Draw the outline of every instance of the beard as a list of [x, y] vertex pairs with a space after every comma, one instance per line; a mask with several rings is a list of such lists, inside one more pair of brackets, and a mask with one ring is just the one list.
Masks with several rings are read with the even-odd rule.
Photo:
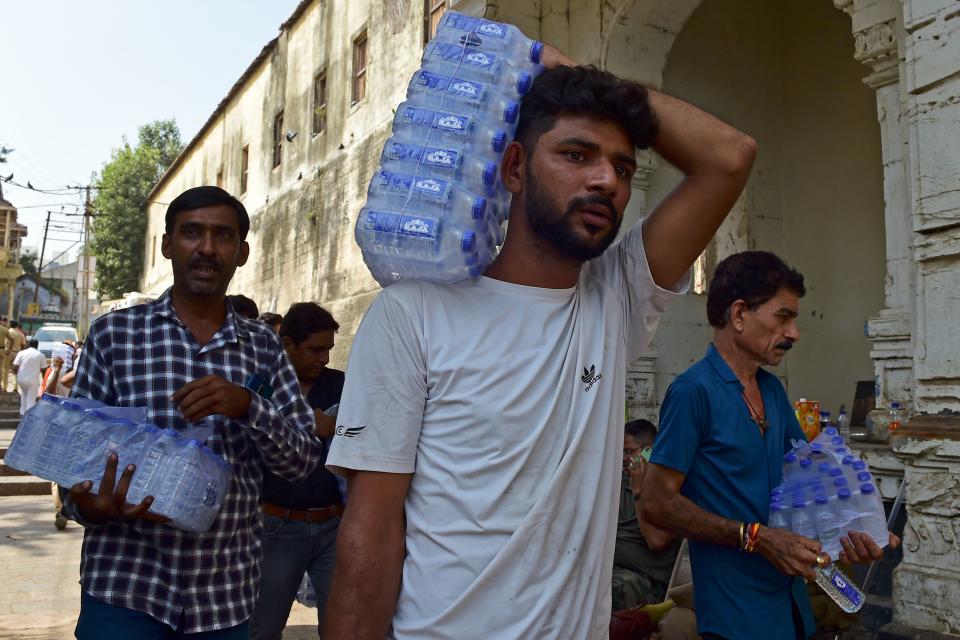
[[[622, 222], [622, 216], [618, 216], [611, 199], [597, 194], [575, 198], [568, 203], [563, 213], [530, 171], [528, 177], [526, 184], [526, 213], [531, 228], [535, 235], [547, 243], [560, 256], [579, 262], [586, 262], [601, 255], [612, 243], [616, 238]], [[599, 237], [591, 237], [578, 232], [574, 225], [573, 214], [577, 209], [590, 205], [600, 205], [608, 208], [611, 216], [611, 225], [606, 234]]]

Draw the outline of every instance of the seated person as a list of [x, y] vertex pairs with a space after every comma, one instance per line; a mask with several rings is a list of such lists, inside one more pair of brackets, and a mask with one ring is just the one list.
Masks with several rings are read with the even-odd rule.
[[612, 605], [614, 611], [663, 601], [681, 542], [680, 539], [670, 540], [664, 549], [661, 544], [649, 544], [641, 530], [636, 504], [639, 499], [646, 462], [644, 456], [648, 455], [657, 432], [656, 427], [648, 420], [638, 419], [626, 423], [624, 431], [623, 466], [612, 585]]

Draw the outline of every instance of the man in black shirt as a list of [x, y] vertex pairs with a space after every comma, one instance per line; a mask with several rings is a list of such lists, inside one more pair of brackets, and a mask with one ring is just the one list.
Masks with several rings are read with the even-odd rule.
[[[326, 470], [322, 461], [305, 481], [290, 482], [265, 471], [262, 492], [263, 546], [262, 573], [257, 604], [252, 619], [251, 636], [253, 640], [279, 640], [304, 573], [308, 574], [316, 592], [318, 615], [318, 633], [322, 634], [324, 611], [334, 563], [335, 539], [344, 505], [337, 478]], [[328, 444], [334, 428], [336, 412], [344, 382], [344, 372], [326, 368], [339, 326], [330, 313], [314, 302], [293, 304], [283, 319], [279, 333], [289, 359], [295, 370], [303, 394], [315, 412], [316, 434]]]

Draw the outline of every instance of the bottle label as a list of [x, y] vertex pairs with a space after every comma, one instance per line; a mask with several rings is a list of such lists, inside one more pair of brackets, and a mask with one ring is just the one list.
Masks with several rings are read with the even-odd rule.
[[856, 587], [846, 580], [844, 576], [838, 571], [834, 571], [830, 577], [833, 586], [855, 607], [859, 607], [863, 599], [863, 595]]
[[452, 133], [461, 134], [466, 133], [469, 128], [470, 122], [469, 117], [454, 114], [415, 107], [405, 107], [399, 118], [399, 122], [429, 127], [432, 129]]
[[388, 160], [400, 160], [414, 162], [418, 161], [424, 165], [452, 169], [459, 165], [460, 153], [456, 150], [393, 142], [387, 146], [385, 155]]
[[445, 201], [451, 188], [450, 182], [433, 178], [419, 178], [411, 175], [382, 170], [377, 173], [377, 185], [382, 189], [403, 195], [408, 194], [411, 190], [418, 196], [438, 201]]
[[394, 233], [398, 235], [421, 238], [435, 238], [438, 230], [437, 219], [414, 215], [403, 215], [395, 213], [375, 211], [368, 211], [364, 225], [365, 229], [381, 232]]
[[458, 97], [477, 99], [481, 97], [483, 92], [484, 86], [479, 83], [461, 79], [432, 73], [428, 71], [420, 71], [417, 77], [416, 83], [427, 88], [445, 92]]
[[452, 30], [472, 32], [501, 39], [505, 38], [507, 34], [507, 30], [505, 25], [500, 24], [464, 15], [449, 13], [446, 18], [444, 27]]
[[461, 46], [456, 44], [442, 43], [436, 43], [431, 50], [431, 55], [448, 62], [465, 64], [484, 69], [489, 69], [496, 63], [496, 56], [487, 52], [466, 50]]

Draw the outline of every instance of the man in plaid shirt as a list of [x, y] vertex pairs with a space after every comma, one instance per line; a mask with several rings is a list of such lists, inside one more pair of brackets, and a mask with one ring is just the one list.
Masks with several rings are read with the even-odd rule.
[[[152, 496], [133, 506], [124, 499], [135, 469], [129, 465], [115, 484], [117, 457], [110, 455], [98, 494], [92, 494], [90, 480], [70, 488], [64, 511], [86, 527], [81, 560], [81, 610], [76, 630], [76, 638], [246, 638], [260, 574], [261, 530], [258, 506], [264, 467], [287, 480], [299, 480], [311, 473], [321, 458], [322, 444], [313, 436], [314, 418], [299, 389], [297, 378], [275, 333], [266, 325], [239, 317], [225, 300], [225, 292], [235, 270], [247, 261], [249, 219], [242, 204], [220, 188], [205, 186], [183, 192], [169, 205], [161, 253], [172, 262], [174, 285], [153, 303], [110, 313], [93, 323], [78, 368], [73, 395], [99, 400], [114, 406], [146, 406], [150, 422], [183, 431], [188, 425], [213, 427], [206, 444], [232, 465], [232, 477], [218, 517], [208, 533], [196, 534], [171, 528], [149, 510]], [[272, 401], [260, 396], [265, 390], [244, 387], [254, 375], [274, 389]]]

